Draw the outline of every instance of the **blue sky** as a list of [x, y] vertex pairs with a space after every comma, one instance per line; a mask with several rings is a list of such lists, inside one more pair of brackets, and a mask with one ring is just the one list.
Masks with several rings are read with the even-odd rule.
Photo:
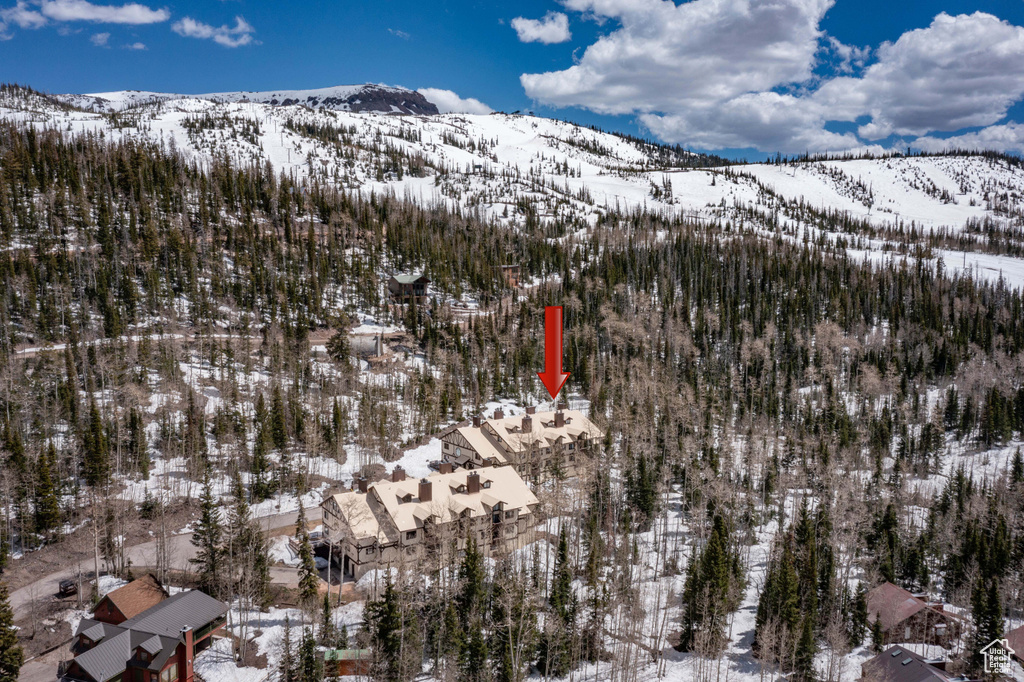
[[762, 157], [774, 152], [833, 151], [843, 148], [939, 147], [952, 136], [959, 146], [990, 146], [1018, 152], [1024, 141], [1024, 61], [1024, 0], [973, 2], [911, 2], [835, 0], [782, 0], [769, 6], [750, 0], [699, 0], [673, 5], [667, 0], [576, 0], [500, 3], [441, 0], [426, 3], [401, 0], [290, 3], [237, 0], [179, 3], [144, 0], [130, 4], [80, 0], [0, 0], [0, 80], [23, 83], [48, 92], [91, 92], [131, 89], [193, 93], [230, 90], [296, 89], [365, 82], [446, 89], [504, 111], [526, 110], [735, 156]]

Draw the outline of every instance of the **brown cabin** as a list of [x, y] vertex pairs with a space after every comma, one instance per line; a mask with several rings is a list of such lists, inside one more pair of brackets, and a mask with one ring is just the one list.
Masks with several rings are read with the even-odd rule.
[[168, 598], [168, 594], [156, 577], [150, 573], [106, 594], [97, 604], [93, 613], [93, 620], [115, 625], [119, 624], [137, 615]]
[[501, 267], [507, 286], [511, 288], [519, 288], [521, 284], [520, 274], [521, 270], [519, 265], [503, 265]]
[[418, 303], [424, 302], [428, 295], [428, 287], [431, 280], [423, 275], [393, 275], [388, 282], [388, 287], [392, 297], [397, 303], [406, 304], [414, 301]]
[[74, 659], [61, 666], [60, 682], [195, 682], [194, 659], [196, 654], [208, 647], [225, 626], [227, 605], [197, 590], [179, 592], [117, 625], [91, 619], [83, 619], [78, 626], [72, 648]]
[[870, 590], [867, 595], [868, 621], [873, 624], [877, 622], [881, 631], [883, 644], [910, 643], [921, 643], [949, 647], [951, 642], [959, 637], [962, 624], [961, 619], [945, 610], [943, 604], [928, 602], [923, 598], [893, 584], [886, 582]]

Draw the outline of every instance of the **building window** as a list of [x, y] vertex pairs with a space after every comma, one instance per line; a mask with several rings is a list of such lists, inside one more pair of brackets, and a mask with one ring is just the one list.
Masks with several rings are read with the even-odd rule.
[[570, 442], [568, 445], [568, 449], [571, 451], [575, 449], [575, 443]]
[[459, 457], [463, 454], [462, 453], [461, 447], [456, 447], [455, 453], [456, 451], [456, 456]]
[[416, 538], [417, 533], [416, 529], [411, 531], [406, 532], [406, 538], [407, 540], [411, 540]]
[[505, 519], [510, 519], [514, 517], [515, 516], [515, 512], [514, 510], [510, 510], [505, 512]]
[[161, 682], [177, 682], [178, 678], [178, 669], [177, 662], [175, 662], [162, 671], [160, 676]]
[[371, 555], [375, 554], [375, 550], [376, 551], [374, 547], [369, 547], [365, 550], [367, 555]]

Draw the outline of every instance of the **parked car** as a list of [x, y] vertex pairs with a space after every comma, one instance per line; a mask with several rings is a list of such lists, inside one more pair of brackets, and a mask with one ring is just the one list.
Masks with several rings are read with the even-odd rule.
[[314, 562], [317, 570], [325, 570], [328, 566], [328, 561], [321, 557], [315, 557]]
[[59, 582], [58, 596], [62, 598], [75, 595], [78, 591], [77, 583], [71, 579], [66, 579]]

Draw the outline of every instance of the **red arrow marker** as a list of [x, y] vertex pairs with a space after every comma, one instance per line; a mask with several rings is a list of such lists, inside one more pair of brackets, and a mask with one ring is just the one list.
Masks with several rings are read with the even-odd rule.
[[570, 374], [562, 371], [562, 344], [563, 322], [561, 306], [546, 306], [545, 311], [545, 371], [537, 373], [551, 396], [552, 400], [556, 399], [560, 391]]

